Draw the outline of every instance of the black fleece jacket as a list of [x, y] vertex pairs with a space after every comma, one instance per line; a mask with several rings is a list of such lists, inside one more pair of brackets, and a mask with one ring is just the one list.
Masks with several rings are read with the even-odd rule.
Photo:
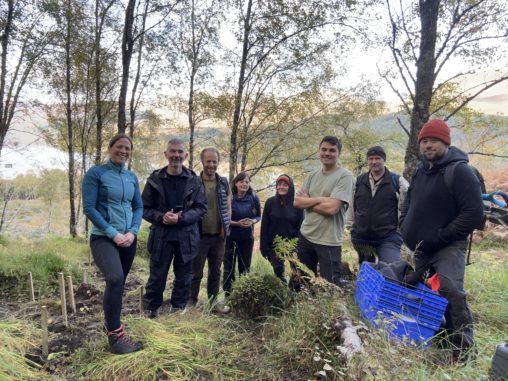
[[[178, 230], [178, 236], [181, 252], [184, 262], [190, 261], [197, 255], [200, 236], [198, 223], [207, 210], [207, 199], [202, 180], [190, 169], [183, 167], [182, 175], [187, 179], [183, 196], [183, 208], [181, 220], [175, 225]], [[142, 193], [143, 207], [143, 218], [147, 221], [151, 223], [147, 247], [154, 260], [162, 255], [163, 244], [165, 237], [165, 230], [168, 226], [163, 223], [163, 216], [169, 209], [169, 205], [167, 205], [163, 182], [163, 178], [167, 177], [167, 167], [154, 171], [149, 177]]]
[[[468, 235], [483, 221], [484, 213], [480, 187], [480, 183], [467, 164], [468, 160], [467, 155], [456, 147], [449, 147], [448, 152], [429, 170], [429, 164], [425, 159], [421, 162], [416, 171], [408, 191], [406, 208], [402, 213], [401, 231], [405, 244], [412, 250], [418, 249], [426, 254], [431, 254], [452, 242], [467, 239]], [[452, 193], [447, 189], [444, 179], [444, 168], [457, 160], [464, 164], [456, 166], [454, 171]]]
[[276, 235], [286, 238], [293, 238], [298, 237], [301, 224], [304, 216], [303, 209], [298, 209], [293, 206], [295, 191], [294, 183], [290, 176], [286, 175], [289, 178], [290, 182], [288, 193], [284, 198], [277, 194], [267, 199], [265, 203], [261, 222], [260, 245], [260, 249], [263, 256], [268, 257], [273, 250], [273, 241]]

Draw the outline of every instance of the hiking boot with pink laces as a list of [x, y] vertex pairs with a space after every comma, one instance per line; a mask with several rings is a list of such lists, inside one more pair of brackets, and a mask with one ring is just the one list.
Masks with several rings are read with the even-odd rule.
[[132, 341], [125, 333], [123, 324], [117, 330], [111, 331], [107, 333], [109, 345], [109, 349], [111, 353], [118, 354], [126, 354], [130, 353], [135, 352], [143, 348], [143, 344], [141, 343]]

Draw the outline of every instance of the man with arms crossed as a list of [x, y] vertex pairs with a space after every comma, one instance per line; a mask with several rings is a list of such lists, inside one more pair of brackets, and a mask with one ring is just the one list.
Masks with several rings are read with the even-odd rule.
[[342, 145], [339, 139], [334, 136], [325, 136], [319, 146], [319, 157], [322, 164], [321, 168], [310, 173], [304, 181], [302, 187], [295, 195], [294, 206], [305, 210], [305, 216], [300, 231], [300, 235], [297, 248], [298, 258], [301, 262], [316, 274], [318, 262], [320, 267], [319, 275], [335, 285], [343, 286], [346, 282], [340, 279], [342, 238], [345, 222], [346, 211], [351, 201], [353, 179], [350, 171], [340, 166], [339, 161]]

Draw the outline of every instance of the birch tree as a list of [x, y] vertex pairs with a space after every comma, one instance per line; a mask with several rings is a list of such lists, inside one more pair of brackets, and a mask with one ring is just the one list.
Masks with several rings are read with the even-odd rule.
[[[401, 102], [403, 108], [409, 117], [409, 125], [405, 125], [399, 118], [399, 123], [409, 138], [406, 150], [404, 175], [409, 177], [416, 167], [419, 157], [417, 138], [423, 124], [430, 119], [438, 116], [445, 120], [449, 120], [474, 99], [490, 88], [508, 79], [506, 45], [501, 42], [507, 37], [508, 11], [504, 2], [497, 0], [476, 0], [470, 1], [456, 0], [423, 0], [408, 3], [390, 0], [385, 1], [391, 33], [384, 40], [390, 50], [394, 70], [381, 68], [380, 73], [387, 81]], [[433, 102], [434, 97], [444, 87], [450, 83], [464, 83], [450, 100], [444, 103]], [[473, 83], [471, 76], [479, 73], [494, 63], [499, 70], [493, 78]], [[451, 110], [448, 106], [456, 100], [460, 100]]]

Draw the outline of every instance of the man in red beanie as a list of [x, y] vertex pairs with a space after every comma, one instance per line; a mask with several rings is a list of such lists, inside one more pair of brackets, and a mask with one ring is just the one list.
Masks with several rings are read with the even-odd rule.
[[[464, 280], [467, 239], [474, 229], [482, 225], [484, 214], [479, 181], [470, 168], [467, 155], [456, 147], [451, 146], [451, 130], [443, 120], [435, 119], [423, 125], [418, 137], [418, 143], [423, 159], [413, 176], [402, 215], [401, 231], [405, 243], [414, 253], [416, 273], [422, 275], [429, 269], [433, 269], [438, 275], [440, 282], [439, 293], [449, 301], [445, 316], [449, 342], [453, 344], [453, 360], [465, 361], [469, 350], [474, 343], [472, 315], [466, 300], [466, 294], [463, 288]], [[451, 188], [445, 181], [445, 168], [454, 165]]]

